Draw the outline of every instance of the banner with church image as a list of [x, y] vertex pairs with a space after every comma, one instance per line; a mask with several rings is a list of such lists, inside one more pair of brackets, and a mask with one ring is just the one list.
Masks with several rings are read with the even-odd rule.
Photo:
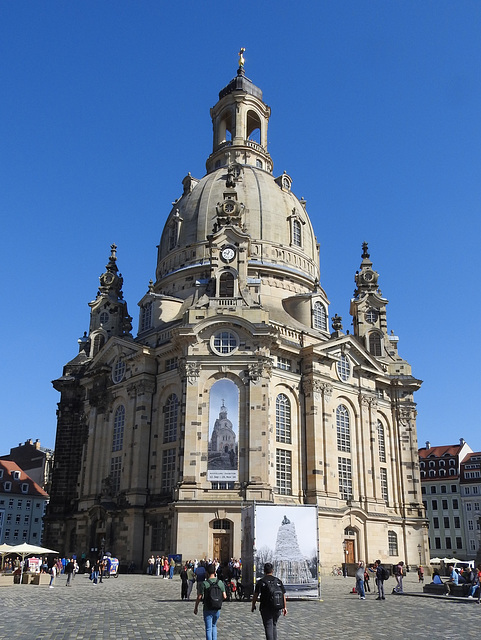
[[254, 508], [254, 551], [256, 580], [262, 577], [265, 562], [271, 562], [274, 568], [274, 575], [281, 579], [285, 586], [287, 597], [292, 598], [316, 598], [320, 597], [318, 542], [318, 520], [317, 507], [313, 505], [288, 506], [282, 505], [264, 505], [256, 504]]
[[[216, 483], [232, 483], [238, 481], [238, 451], [239, 421], [239, 389], [232, 381], [226, 379], [215, 382], [210, 391], [209, 408], [209, 434], [207, 480]], [[228, 488], [228, 486], [222, 486], [221, 488]]]

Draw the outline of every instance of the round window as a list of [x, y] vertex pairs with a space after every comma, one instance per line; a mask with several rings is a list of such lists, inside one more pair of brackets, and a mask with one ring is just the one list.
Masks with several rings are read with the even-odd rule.
[[109, 316], [108, 312], [105, 312], [105, 311], [100, 314], [100, 324], [102, 325], [107, 324], [109, 320]]
[[376, 322], [378, 318], [378, 313], [376, 309], [372, 308], [370, 308], [366, 313], [366, 321], [372, 324], [376, 323]]
[[211, 347], [213, 351], [219, 355], [227, 355], [231, 354], [236, 351], [239, 345], [239, 339], [237, 335], [231, 331], [221, 331], [214, 334], [211, 339]]
[[112, 373], [112, 379], [115, 384], [121, 382], [124, 376], [126, 368], [125, 362], [120, 358], [118, 358], [113, 368]]

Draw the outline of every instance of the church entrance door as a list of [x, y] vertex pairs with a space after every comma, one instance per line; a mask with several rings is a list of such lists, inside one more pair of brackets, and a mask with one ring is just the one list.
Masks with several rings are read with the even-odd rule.
[[231, 537], [229, 533], [213, 533], [213, 557], [218, 559], [222, 563], [230, 560], [231, 556]]
[[344, 542], [345, 556], [345, 560], [346, 564], [353, 563], [357, 560], [355, 558], [354, 543], [355, 541], [351, 539], [345, 539]]

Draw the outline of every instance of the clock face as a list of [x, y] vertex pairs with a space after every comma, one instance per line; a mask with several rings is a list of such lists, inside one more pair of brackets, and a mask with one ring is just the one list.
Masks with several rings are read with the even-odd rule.
[[224, 248], [221, 252], [221, 256], [224, 261], [229, 262], [233, 260], [235, 256], [235, 249], [229, 246]]

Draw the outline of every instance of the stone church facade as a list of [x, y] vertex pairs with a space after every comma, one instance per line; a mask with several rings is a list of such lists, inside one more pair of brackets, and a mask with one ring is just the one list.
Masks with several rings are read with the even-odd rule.
[[158, 248], [156, 277], [139, 303], [139, 331], [134, 338], [113, 244], [96, 298], [90, 305], [90, 329], [79, 341], [79, 352], [53, 384], [60, 394], [52, 492], [45, 524], [45, 543], [69, 555], [109, 550], [124, 562], [143, 566], [150, 554], [179, 553], [185, 558], [240, 556], [241, 541], [241, 509], [252, 502], [295, 505], [314, 504], [318, 506], [320, 561], [324, 572], [345, 560], [424, 562], [428, 555], [427, 528], [421, 495], [414, 395], [422, 382], [412, 376], [410, 365], [398, 355], [398, 338], [388, 332], [385, 300], [365, 243], [350, 308], [354, 333], [343, 332], [341, 319], [335, 316], [329, 329], [329, 300], [320, 282], [319, 248], [304, 200], [296, 198], [288, 173], [274, 177], [272, 160], [267, 150], [267, 131], [270, 112], [259, 89], [246, 77], [242, 63], [234, 79], [220, 92], [217, 104], [211, 109], [214, 148], [206, 163], [207, 173], [200, 181], [189, 174], [182, 181], [183, 191], [167, 217]]

